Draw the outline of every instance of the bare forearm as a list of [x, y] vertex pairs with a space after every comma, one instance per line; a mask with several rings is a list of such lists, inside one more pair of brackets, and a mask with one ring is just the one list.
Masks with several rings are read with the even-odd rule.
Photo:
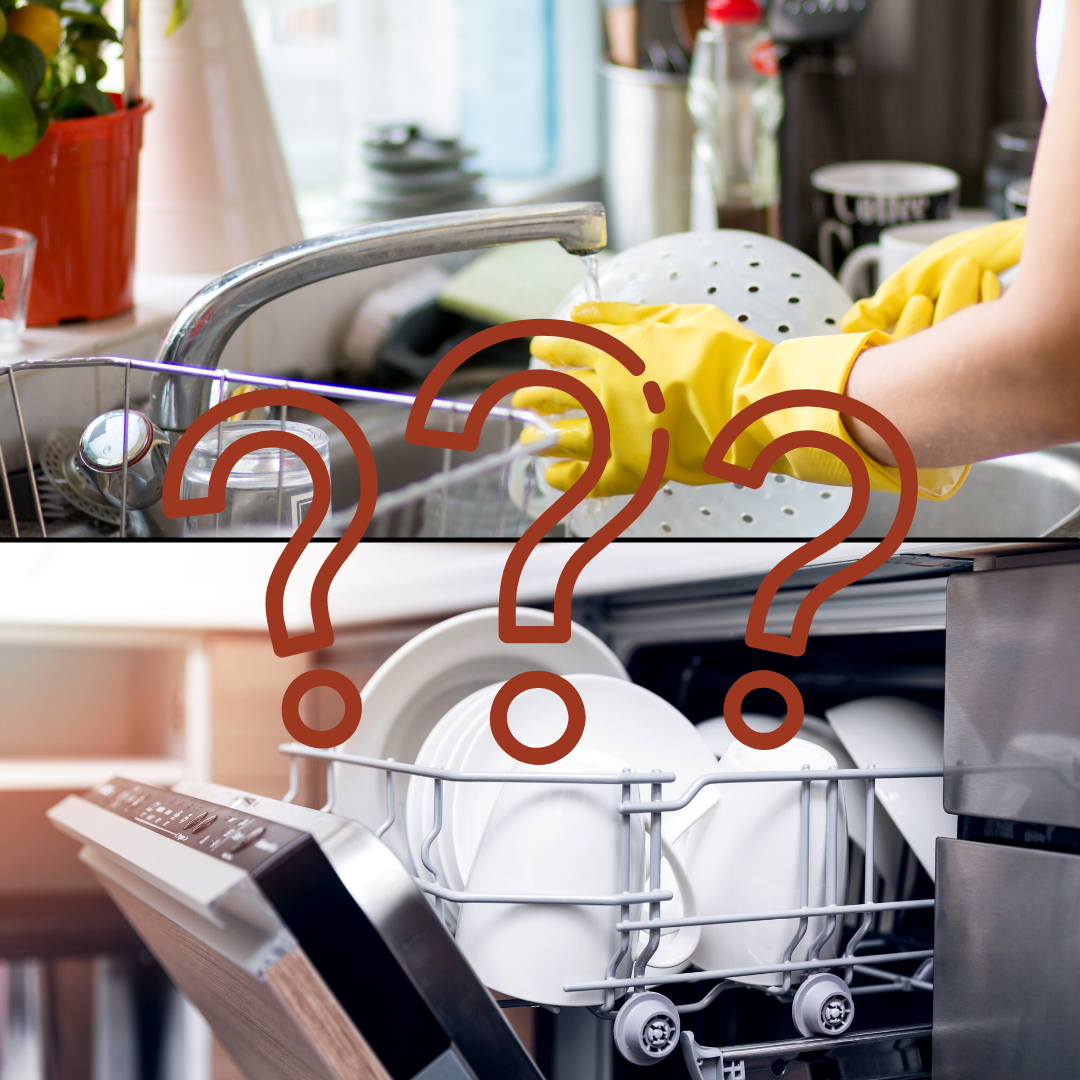
[[[1070, 0], [1062, 58], [1052, 104], [1048, 109], [1034, 175], [1023, 262], [1017, 281], [1002, 300], [970, 309], [912, 338], [867, 351], [853, 366], [846, 393], [873, 406], [896, 423], [912, 447], [919, 467], [946, 467], [1080, 439], [1080, 202], [1075, 197], [1076, 176], [1080, 176], [1080, 0]], [[854, 439], [872, 456], [886, 464], [895, 464], [881, 439], [865, 425], [845, 417]]]
[[[866, 351], [853, 367], [846, 393], [873, 406], [896, 424], [910, 445], [920, 468], [948, 467], [1080, 440], [1080, 349], [1070, 340], [1054, 340], [1049, 331], [1052, 321], [1024, 308], [1019, 297], [1012, 294], [1000, 301], [967, 309], [924, 334]], [[849, 417], [844, 417], [850, 433], [868, 454], [886, 464], [895, 464], [885, 444], [875, 431]]]

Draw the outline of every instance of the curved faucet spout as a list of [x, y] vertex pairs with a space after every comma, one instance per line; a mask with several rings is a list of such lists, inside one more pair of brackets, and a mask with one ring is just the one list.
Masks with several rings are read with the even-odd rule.
[[[569, 252], [581, 255], [594, 253], [606, 246], [605, 211], [600, 203], [569, 203], [535, 206], [464, 211], [371, 224], [293, 244], [235, 268], [204, 287], [185, 305], [166, 335], [157, 360], [191, 367], [216, 368], [226, 343], [247, 316], [270, 301], [312, 283], [367, 267], [420, 257], [543, 239], [555, 239]], [[210, 405], [211, 380], [189, 376], [157, 375], [152, 385], [149, 415], [154, 424], [168, 431], [184, 431]]]

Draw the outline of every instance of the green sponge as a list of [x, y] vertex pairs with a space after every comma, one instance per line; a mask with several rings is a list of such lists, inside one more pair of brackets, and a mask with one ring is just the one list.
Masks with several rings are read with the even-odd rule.
[[548, 318], [572, 288], [584, 280], [581, 258], [567, 253], [556, 241], [546, 240], [504, 246], [482, 253], [451, 277], [439, 295], [438, 302], [446, 310], [484, 322], [495, 324], [530, 318]]

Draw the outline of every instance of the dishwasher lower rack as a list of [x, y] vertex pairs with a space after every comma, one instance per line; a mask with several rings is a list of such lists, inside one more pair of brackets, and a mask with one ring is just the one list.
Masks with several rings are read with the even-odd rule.
[[[321, 809], [332, 813], [335, 803], [335, 764], [379, 770], [385, 773], [387, 816], [375, 831], [382, 838], [396, 827], [404, 835], [395, 788], [400, 777], [422, 776], [434, 781], [433, 820], [421, 847], [423, 864], [435, 881], [413, 877], [446, 921], [448, 904], [565, 904], [619, 907], [618, 948], [603, 972], [568, 973], [564, 991], [603, 990], [604, 1004], [591, 1011], [614, 1021], [615, 1042], [623, 1057], [636, 1064], [649, 1065], [680, 1049], [693, 1080], [736, 1080], [757, 1075], [824, 1076], [826, 1072], [798, 1070], [801, 1061], [872, 1056], [881, 1072], [856, 1074], [903, 1078], [930, 1075], [919, 1040], [929, 1040], [929, 1025], [846, 1034], [854, 1019], [856, 996], [894, 991], [933, 992], [933, 948], [903, 948], [880, 952], [881, 941], [866, 937], [882, 913], [933, 909], [934, 898], [875, 901], [874, 821], [877, 779], [941, 777], [942, 768], [808, 770], [699, 776], [677, 799], [662, 799], [662, 786], [677, 780], [673, 773], [556, 774], [551, 772], [463, 773], [288, 744], [278, 749], [290, 757], [290, 788], [283, 800], [291, 803], [300, 791], [300, 759], [319, 759], [326, 764], [327, 803]], [[621, 785], [619, 871], [622, 892], [604, 896], [486, 894], [448, 889], [431, 847], [443, 827], [443, 786], [476, 783]], [[674, 895], [661, 887], [661, 837], [665, 815], [683, 808], [708, 785], [776, 783], [800, 784], [799, 847], [800, 907], [783, 910], [701, 914], [679, 918], [662, 918], [660, 905]], [[664, 928], [760, 922], [770, 920], [799, 920], [781, 962], [766, 966], [645, 974]], [[781, 975], [780, 985], [751, 988], [792, 1004], [792, 1018], [804, 1039], [721, 1050], [699, 1046], [690, 1032], [682, 1030], [681, 1016], [705, 1010], [724, 990], [744, 986], [737, 978], [765, 974]], [[865, 784], [866, 844], [861, 902], [845, 903], [839, 878], [839, 783], [854, 780]], [[648, 886], [643, 892], [631, 893], [630, 832], [634, 814], [647, 817], [649, 835]], [[824, 851], [810, 851], [811, 783], [826, 784]], [[841, 955], [824, 959], [817, 954], [849, 916], [858, 921]], [[676, 1005], [660, 991], [678, 984], [713, 984], [696, 1003]], [[808, 905], [812, 859], [824, 859], [825, 907]], [[810, 918], [825, 917], [825, 926], [802, 960], [791, 959], [808, 932]], [[627, 973], [625, 960], [632, 948], [632, 935], [648, 933], [648, 939]], [[632, 907], [648, 907], [648, 918], [632, 918]], [[651, 792], [649, 800], [633, 801], [638, 786]], [[906, 975], [888, 969], [897, 963], [917, 970]], [[852, 986], [856, 972], [871, 980], [865, 985]], [[517, 1000], [503, 1003], [507, 1007], [535, 1004]]]
[[[300, 390], [330, 398], [355, 415], [372, 448], [380, 474], [380, 492], [367, 536], [386, 538], [412, 537], [517, 538], [533, 521], [526, 511], [537, 490], [534, 456], [555, 443], [555, 431], [541, 417], [508, 407], [495, 407], [486, 417], [476, 452], [412, 446], [405, 438], [405, 424], [415, 399], [411, 395], [216, 369], [190, 368], [137, 359], [96, 357], [17, 361], [5, 365], [6, 393], [0, 393], [0, 529], [12, 536], [50, 536], [49, 522], [61, 523], [75, 514], [94, 519], [94, 528], [107, 535], [148, 535], [140, 513], [93, 498], [97, 492], [78, 490], [66, 481], [65, 464], [77, 450], [81, 428], [61, 428], [46, 434], [41, 423], [25, 413], [18, 382], [28, 379], [36, 402], [64, 394], [64, 377], [92, 370], [95, 388], [86, 396], [96, 403], [85, 419], [87, 423], [102, 410], [102, 397], [127, 411], [145, 395], [148, 374], [182, 374], [212, 381], [211, 406], [244, 389], [270, 388]], [[359, 479], [347, 441], [330, 427], [330, 456], [336, 511], [327, 516], [319, 535], [340, 536], [351, 522], [359, 494]], [[461, 432], [473, 401], [435, 399], [426, 426]], [[13, 464], [27, 465], [23, 491], [14, 490], [7, 469]], [[538, 428], [542, 436], [524, 448], [518, 436], [527, 424]], [[107, 375], [119, 385], [103, 396], [98, 380]], [[13, 421], [15, 438], [2, 427], [5, 414]], [[21, 460], [5, 463], [4, 445]], [[280, 423], [285, 424], [289, 410], [281, 409]], [[127, 494], [126, 474], [120, 488]], [[304, 421], [318, 422], [305, 412]]]

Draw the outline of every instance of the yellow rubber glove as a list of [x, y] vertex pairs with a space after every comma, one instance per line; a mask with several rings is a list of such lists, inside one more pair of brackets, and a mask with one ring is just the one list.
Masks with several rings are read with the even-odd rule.
[[[693, 486], [721, 482], [702, 471], [703, 460], [717, 434], [734, 413], [769, 395], [797, 388], [823, 389], [842, 394], [852, 365], [863, 350], [892, 340], [881, 332], [796, 339], [776, 345], [750, 331], [711, 304], [643, 306], [618, 303], [587, 303], [574, 308], [572, 320], [598, 327], [631, 347], [646, 365], [645, 376], [633, 377], [622, 365], [595, 348], [570, 339], [534, 337], [531, 353], [551, 366], [575, 376], [599, 397], [611, 424], [611, 455], [593, 497], [635, 493], [641, 484], [649, 458], [653, 430], [664, 426], [671, 434], [665, 479]], [[899, 474], [866, 456], [850, 437], [837, 412], [821, 409], [794, 409], [770, 414], [747, 429], [736, 442], [726, 460], [748, 468], [765, 446], [786, 432], [809, 429], [832, 433], [856, 449], [866, 463], [874, 490], [899, 492]], [[592, 431], [587, 417], [554, 419], [561, 440], [543, 454], [561, 459], [545, 472], [549, 483], [565, 491], [580, 477], [592, 452]], [[806, 481], [831, 485], [850, 485], [848, 471], [837, 459], [821, 450], [799, 449], [778, 460], [772, 469]], [[549, 387], [524, 388], [514, 395], [513, 404], [551, 418], [581, 410], [572, 396]], [[921, 497], [940, 500], [954, 493], [967, 475], [967, 467], [919, 471]], [[658, 417], [650, 412], [642, 391], [644, 381], [658, 382], [667, 407]], [[525, 431], [523, 442], [536, 437], [535, 431]]]
[[1017, 264], [1021, 257], [1027, 221], [1022, 218], [977, 228], [943, 238], [912, 259], [883, 282], [874, 296], [856, 303], [842, 321], [843, 332], [891, 331], [894, 338], [908, 337], [975, 303], [997, 299], [1001, 290], [997, 274]]

